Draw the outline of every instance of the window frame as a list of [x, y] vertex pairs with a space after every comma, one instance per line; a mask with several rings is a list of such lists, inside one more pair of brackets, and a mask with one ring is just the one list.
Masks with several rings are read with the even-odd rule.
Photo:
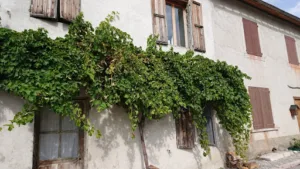
[[213, 111], [212, 107], [209, 107], [207, 111], [209, 112], [205, 112], [205, 116], [207, 121], [206, 124], [206, 131], [208, 135], [209, 133], [207, 126], [209, 122], [208, 120], [212, 121], [211, 122], [211, 130], [213, 138], [213, 140], [210, 140], [210, 138], [208, 138], [209, 144], [209, 146], [213, 146], [216, 147], [217, 145], [216, 131], [214, 116], [214, 109]]
[[[171, 5], [172, 13], [172, 24], [173, 40], [173, 44], [169, 43], [169, 39], [168, 41], [168, 45], [179, 47], [183, 47], [187, 48], [188, 46], [188, 31], [187, 33], [188, 28], [187, 23], [188, 23], [187, 18], [187, 14], [186, 7], [187, 9], [187, 4], [183, 3], [184, 2], [180, 3], [175, 1], [170, 0], [166, 0], [166, 8], [168, 4], [170, 7]], [[175, 8], [181, 8], [183, 12], [183, 13], [184, 37], [185, 44], [184, 46], [178, 45], [178, 43], [176, 23]], [[168, 35], [168, 22], [166, 21], [167, 33], [167, 37]], [[167, 20], [167, 10], [165, 10], [166, 12], [165, 16]]]
[[[41, 122], [40, 113], [39, 113], [35, 115], [34, 122], [34, 129], [33, 154], [33, 168], [39, 168], [40, 165], [62, 164], [65, 163], [69, 162], [69, 163], [81, 161], [83, 167], [84, 165], [84, 144], [85, 146], [84, 139], [84, 131], [81, 129], [77, 127], [78, 131], [78, 157], [74, 158], [61, 158], [50, 160], [40, 160], [39, 157], [40, 136], [40, 134], [45, 133], [55, 133], [53, 132], [41, 132], [40, 130]], [[83, 112], [83, 114], [87, 114], [87, 104], [86, 100], [80, 99], [76, 99], [75, 102], [77, 102], [80, 106]], [[62, 125], [62, 121], [63, 117], [59, 116], [59, 132], [56, 132], [60, 134], [65, 133], [71, 133], [69, 132], [60, 132]], [[61, 141], [61, 137], [60, 135], [60, 139]], [[57, 151], [60, 151], [60, 147], [59, 150]]]

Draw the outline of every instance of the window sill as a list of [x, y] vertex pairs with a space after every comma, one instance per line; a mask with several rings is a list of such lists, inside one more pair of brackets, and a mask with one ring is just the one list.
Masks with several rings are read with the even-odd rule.
[[251, 133], [255, 133], [266, 132], [273, 131], [277, 131], [280, 129], [278, 128], [268, 128], [264, 129], [252, 130]]
[[265, 61], [265, 57], [261, 56], [252, 55], [247, 53], [245, 53], [245, 56], [249, 59], [253, 60], [262, 61], [264, 62]]

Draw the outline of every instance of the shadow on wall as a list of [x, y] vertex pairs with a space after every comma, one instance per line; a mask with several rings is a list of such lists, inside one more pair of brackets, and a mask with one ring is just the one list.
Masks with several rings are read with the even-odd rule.
[[24, 103], [24, 102], [21, 98], [8, 93], [3, 91], [0, 91], [0, 124], [4, 124], [9, 123], [9, 120], [11, 120], [15, 114], [21, 110]]
[[[117, 106], [113, 106], [112, 108], [99, 113], [94, 109], [91, 110], [90, 117], [92, 124], [94, 124], [96, 128], [101, 130], [102, 136], [100, 139], [92, 139], [88, 148], [89, 150], [88, 161], [92, 168], [98, 168], [105, 165], [107, 169], [112, 168], [126, 168], [130, 169], [139, 168], [143, 168], [143, 159], [140, 147], [140, 137], [137, 131], [133, 133], [131, 129], [131, 126], [128, 115], [123, 108]], [[98, 152], [97, 155], [90, 150], [92, 148], [96, 148]], [[95, 162], [95, 156], [101, 157], [101, 161]], [[142, 166], [137, 166], [140, 162]], [[132, 138], [132, 135], [135, 135], [135, 138]], [[106, 166], [109, 165], [110, 167]]]

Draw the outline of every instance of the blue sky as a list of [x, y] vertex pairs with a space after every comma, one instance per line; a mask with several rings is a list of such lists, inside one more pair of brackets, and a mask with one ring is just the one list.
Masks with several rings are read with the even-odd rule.
[[296, 16], [300, 17], [300, 0], [263, 0], [273, 5], [290, 13]]

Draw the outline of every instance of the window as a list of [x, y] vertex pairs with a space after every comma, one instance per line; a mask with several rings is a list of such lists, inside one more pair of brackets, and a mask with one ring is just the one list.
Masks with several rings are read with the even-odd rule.
[[269, 128], [274, 128], [275, 126], [273, 120], [272, 110], [270, 98], [270, 93], [269, 89], [265, 88], [251, 87], [249, 87], [249, 91], [250, 99], [252, 106], [253, 128], [254, 127], [255, 130]]
[[180, 6], [174, 5], [176, 4], [167, 3], [166, 7], [167, 23], [168, 40], [168, 44], [179, 46], [186, 46], [186, 39], [185, 41], [186, 35], [186, 31], [185, 27], [186, 25], [185, 16], [186, 14], [184, 8]]
[[260, 43], [258, 31], [258, 27], [257, 23], [251, 21], [243, 18], [244, 33], [245, 37], [246, 47], [247, 53], [251, 55], [259, 56], [261, 57], [262, 55], [260, 45]]
[[[192, 5], [188, 5], [189, 1], [187, 0], [152, 0], [153, 25], [154, 34], [158, 36], [157, 44], [180, 46], [194, 48], [195, 51], [205, 52], [204, 29], [203, 25], [202, 12], [202, 7], [200, 3], [190, 1]], [[190, 38], [188, 35], [188, 31], [192, 32]], [[188, 44], [189, 40], [193, 43]], [[192, 12], [188, 13], [187, 10]], [[192, 25], [187, 24], [190, 22]]]
[[52, 111], [48, 109], [44, 108], [41, 112], [39, 116], [36, 120], [35, 131], [35, 140], [37, 144], [35, 148], [36, 157], [35, 162], [39, 169], [47, 169], [53, 167], [59, 169], [81, 169], [83, 162], [83, 132], [67, 117], [62, 117]]
[[208, 133], [209, 144], [212, 146], [216, 145], [215, 130], [214, 122], [213, 117], [213, 111], [212, 107], [209, 106], [204, 109], [204, 114], [206, 118], [207, 122], [206, 125], [207, 135]]
[[298, 59], [296, 46], [295, 39], [291, 37], [287, 36], [285, 36], [285, 40], [286, 44], [288, 57], [289, 63], [295, 65], [299, 65], [299, 63]]
[[193, 124], [192, 117], [191, 113], [186, 110], [182, 110], [180, 114], [180, 118], [179, 116], [177, 120], [176, 118], [176, 131], [177, 147], [180, 149], [191, 149], [194, 147], [195, 135], [195, 128]]
[[53, 19], [58, 20], [71, 22], [72, 20], [76, 18], [80, 11], [81, 0], [31, 0], [31, 5], [30, 9], [32, 17], [45, 18]]

